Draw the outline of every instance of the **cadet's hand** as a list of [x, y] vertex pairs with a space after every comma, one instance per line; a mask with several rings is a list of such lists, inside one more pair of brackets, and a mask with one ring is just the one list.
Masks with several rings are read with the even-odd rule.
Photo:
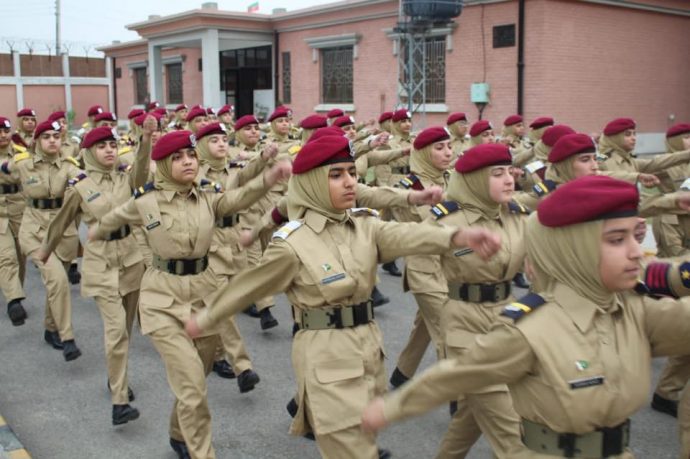
[[443, 189], [438, 186], [432, 186], [423, 190], [414, 190], [409, 193], [408, 198], [408, 202], [412, 205], [418, 206], [421, 205], [434, 205], [439, 203], [442, 199], [443, 193]]
[[192, 315], [190, 318], [185, 321], [185, 332], [192, 338], [196, 338], [200, 335], [202, 331], [198, 324], [196, 319], [196, 315]]
[[513, 175], [514, 179], [517, 180], [521, 178], [521, 177], [525, 175], [525, 171], [522, 168], [518, 167], [511, 167], [510, 170], [511, 175]]
[[374, 127], [376, 123], [376, 120], [374, 118], [370, 118], [365, 124], [366, 127]]
[[652, 174], [642, 173], [641, 172], [638, 176], [638, 180], [643, 186], [648, 187], [652, 187], [657, 185], [661, 182], [660, 181], [658, 177]]
[[246, 248], [251, 246], [255, 240], [253, 231], [249, 229], [244, 229], [240, 231], [239, 242], [241, 246]]
[[388, 423], [385, 418], [384, 413], [384, 400], [380, 396], [371, 401], [363, 412], [361, 420], [361, 429], [367, 433], [375, 433], [386, 427]]
[[388, 133], [383, 132], [385, 133], [378, 134], [370, 143], [370, 148], [375, 149], [383, 145], [387, 145], [388, 141], [389, 138]]
[[263, 150], [261, 154], [264, 161], [268, 161], [271, 159], [275, 158], [278, 153], [278, 148], [276, 144], [272, 143], [266, 145]]
[[512, 135], [508, 135], [508, 136], [501, 138], [499, 142], [507, 146], [511, 146], [514, 143], [515, 139]]
[[634, 232], [634, 237], [637, 241], [640, 245], [644, 240], [647, 232], [647, 224], [645, 218], [638, 218], [638, 220]]
[[37, 257], [41, 262], [41, 263], [45, 264], [49, 258], [50, 257], [50, 253], [45, 251], [41, 248], [40, 248], [37, 253]]
[[96, 233], [96, 225], [94, 225], [88, 228], [87, 237], [88, 241], [94, 241], [98, 239]]
[[677, 201], [677, 205], [679, 209], [687, 211], [690, 211], [690, 192], [682, 192], [678, 193]]
[[470, 247], [478, 256], [484, 260], [488, 260], [500, 249], [501, 243], [501, 239], [499, 235], [493, 232], [483, 228], [474, 227], [474, 228], [467, 227], [459, 230], [453, 235], [452, 242], [455, 247]]
[[158, 128], [158, 123], [157, 119], [150, 114], [146, 116], [142, 125], [142, 133], [145, 138], [149, 139], [152, 135]]
[[264, 172], [264, 178], [265, 182], [268, 186], [272, 186], [280, 181], [287, 180], [291, 176], [292, 166], [291, 162], [288, 160], [281, 160], [269, 169]]
[[403, 156], [409, 156], [411, 152], [411, 148], [409, 147], [403, 149]]

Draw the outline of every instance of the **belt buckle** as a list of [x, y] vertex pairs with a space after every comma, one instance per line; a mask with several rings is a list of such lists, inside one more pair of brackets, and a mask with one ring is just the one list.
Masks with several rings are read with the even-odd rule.
[[328, 326], [334, 325], [334, 328], [340, 329], [344, 328], [342, 320], [342, 313], [339, 308], [335, 308], [331, 311], [327, 311], [326, 314], [329, 318]]
[[505, 283], [499, 283], [494, 285], [494, 302], [498, 302], [502, 300], [506, 297], [505, 292]]

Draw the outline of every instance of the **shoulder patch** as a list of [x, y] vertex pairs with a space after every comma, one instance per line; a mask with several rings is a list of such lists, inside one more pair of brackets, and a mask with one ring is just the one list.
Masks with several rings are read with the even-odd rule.
[[289, 148], [288, 151], [291, 155], [295, 155], [301, 150], [301, 146], [297, 145], [296, 145]]
[[[638, 294], [643, 294], [661, 296], [675, 296], [671, 290], [670, 285], [670, 276], [672, 269], [672, 264], [663, 262], [654, 262], [647, 265], [644, 272], [642, 280], [636, 285], [635, 290]], [[690, 263], [685, 262], [678, 267], [680, 279], [685, 287], [690, 284]]]
[[273, 238], [279, 238], [284, 240], [288, 238], [292, 233], [303, 225], [303, 223], [297, 220], [292, 220], [284, 225], [279, 229], [273, 233]]
[[368, 208], [353, 208], [351, 209], [350, 210], [350, 214], [354, 216], [368, 216], [379, 217], [379, 212], [376, 210]]
[[81, 173], [76, 176], [68, 180], [68, 184], [69, 186], [73, 186], [75, 185], [86, 178], [88, 176], [84, 173]]
[[127, 146], [122, 148], [118, 151], [118, 156], [120, 156], [128, 153], [132, 151], [132, 150], [131, 146]]
[[506, 306], [503, 310], [500, 315], [511, 319], [516, 322], [526, 315], [545, 304], [546, 302], [543, 297], [535, 293], [531, 293]]
[[520, 204], [515, 201], [512, 201], [508, 203], [508, 208], [510, 212], [511, 213], [518, 214], [522, 214], [529, 215], [531, 212], [528, 208]]
[[18, 153], [25, 153], [29, 154], [26, 146], [18, 144], [13, 144], [13, 146], [14, 150]]
[[31, 156], [31, 154], [27, 151], [23, 151], [25, 152], [19, 153], [14, 155], [13, 159], [15, 163], [19, 162], [23, 160], [29, 159]]
[[200, 188], [205, 191], [213, 191], [217, 193], [219, 193], [223, 191], [223, 189], [222, 185], [216, 182], [208, 180], [209, 179], [201, 179], [200, 182]]
[[68, 161], [77, 167], [80, 167], [79, 161], [76, 159], [70, 156], [66, 156], [68, 157], [64, 157], [63, 159]]
[[133, 191], [133, 195], [135, 199], [136, 199], [151, 191], [155, 189], [154, 182], [149, 182], [142, 186], [137, 188]]
[[537, 196], [542, 197], [550, 193], [555, 190], [557, 186], [555, 182], [548, 179], [534, 185], [533, 190]]
[[414, 174], [410, 174], [400, 180], [399, 184], [402, 188], [409, 189], [420, 190], [424, 190], [424, 187], [419, 178]]
[[454, 213], [462, 208], [460, 204], [455, 201], [444, 201], [434, 206], [430, 209], [431, 213], [438, 219], [450, 214]]

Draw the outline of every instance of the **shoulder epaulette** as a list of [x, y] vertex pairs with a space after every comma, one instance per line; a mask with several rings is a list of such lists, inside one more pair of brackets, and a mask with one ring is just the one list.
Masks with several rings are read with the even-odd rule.
[[130, 164], [123, 163], [118, 166], [118, 171], [123, 172], [130, 172], [132, 169], [132, 165]]
[[134, 188], [133, 195], [135, 199], [136, 199], [151, 191], [155, 189], [154, 182], [149, 182], [142, 186], [135, 189]]
[[89, 127], [89, 123], [88, 122], [84, 122], [81, 127], [84, 129], [88, 128]]
[[5, 161], [0, 164], [0, 171], [7, 175], [10, 175], [11, 173], [9, 169], [9, 166], [8, 161]]
[[23, 160], [28, 159], [31, 157], [31, 154], [27, 151], [20, 153], [14, 155], [13, 159], [15, 163], [19, 162]]
[[297, 145], [296, 145], [289, 148], [288, 151], [291, 155], [295, 155], [301, 150], [301, 146]]
[[537, 196], [542, 197], [548, 194], [556, 189], [557, 185], [554, 181], [548, 179], [541, 182], [537, 183], [533, 186], [533, 190]]
[[80, 167], [79, 161], [73, 157], [69, 156], [65, 156], [64, 159], [70, 162], [77, 167]]
[[284, 240], [288, 238], [292, 233], [303, 225], [303, 223], [297, 220], [294, 220], [289, 222], [284, 225], [279, 229], [273, 233], [273, 238], [279, 238]]
[[508, 203], [508, 208], [511, 213], [518, 214], [522, 214], [529, 215], [531, 212], [528, 208], [522, 205], [515, 201], [512, 201]]
[[362, 207], [358, 208], [353, 208], [350, 210], [350, 214], [354, 216], [368, 216], [379, 217], [379, 212], [376, 210], [369, 208]]
[[438, 219], [455, 212], [462, 208], [458, 202], [452, 201], [444, 201], [434, 206], [430, 209], [433, 215]]
[[86, 178], [88, 176], [83, 172], [68, 180], [68, 184], [69, 186], [73, 186], [75, 185]]
[[13, 146], [14, 150], [18, 153], [28, 153], [28, 148], [23, 145], [17, 144], [13, 144]]
[[[641, 294], [660, 296], [675, 296], [670, 287], [670, 277], [672, 264], [663, 262], [654, 262], [647, 265], [644, 271], [642, 280], [635, 286], [635, 291]], [[680, 278], [684, 286], [690, 285], [690, 263], [681, 263], [679, 267]]]
[[545, 299], [539, 295], [534, 293], [529, 293], [529, 294], [521, 298], [517, 301], [509, 304], [502, 311], [500, 315], [511, 319], [516, 322], [526, 315], [530, 313], [541, 306], [546, 303]]
[[205, 190], [212, 190], [218, 193], [223, 191], [223, 189], [222, 185], [216, 182], [208, 180], [209, 179], [201, 179], [200, 182], [200, 187]]
[[406, 189], [411, 189], [418, 190], [420, 191], [425, 189], [419, 178], [414, 174], [410, 174], [403, 178], [399, 182], [400, 186]]
[[132, 150], [131, 146], [126, 146], [124, 147], [118, 151], [118, 156], [120, 156], [128, 153], [132, 151]]

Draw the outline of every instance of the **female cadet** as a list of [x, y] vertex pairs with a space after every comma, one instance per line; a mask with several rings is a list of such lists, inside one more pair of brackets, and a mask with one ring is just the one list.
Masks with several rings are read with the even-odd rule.
[[453, 162], [467, 150], [470, 146], [467, 136], [469, 128], [466, 114], [461, 112], [451, 113], [447, 119], [446, 124], [452, 137], [451, 144], [451, 149], [452, 147], [454, 157]]
[[319, 115], [310, 115], [300, 121], [299, 127], [301, 128], [301, 143], [304, 144], [307, 142], [316, 129], [327, 127], [329, 125], [328, 120], [325, 116]]
[[32, 146], [35, 140], [34, 134], [37, 126], [37, 120], [35, 111], [30, 108], [24, 108], [17, 112], [17, 130], [13, 140], [18, 143], [28, 148], [28, 147]]
[[28, 204], [23, 215], [19, 237], [22, 252], [33, 260], [39, 269], [46, 289], [45, 326], [44, 340], [54, 348], [62, 350], [66, 362], [80, 357], [81, 353], [74, 340], [71, 321], [71, 296], [66, 271], [71, 260], [76, 260], [79, 242], [77, 228], [74, 224], [68, 226], [59, 245], [56, 247], [55, 256], [49, 257], [45, 263], [40, 260], [39, 251], [48, 226], [62, 205], [68, 181], [81, 173], [75, 158], [62, 158], [60, 154], [61, 132], [62, 128], [58, 122], [43, 121], [34, 130], [35, 142], [33, 155], [27, 152], [16, 155], [9, 163], [3, 165], [2, 170], [18, 178], [21, 182], [23, 194]]
[[89, 239], [103, 239], [126, 224], [143, 224], [153, 255], [152, 266], [147, 267], [141, 282], [139, 314], [142, 332], [149, 336], [164, 362], [170, 386], [175, 398], [170, 424], [170, 444], [180, 458], [208, 459], [216, 457], [211, 442], [210, 414], [206, 397], [205, 377], [210, 372], [217, 343], [217, 331], [209, 329], [203, 337], [192, 340], [183, 332], [182, 323], [194, 310], [202, 308], [210, 295], [218, 288], [216, 275], [208, 264], [208, 256], [216, 221], [250, 205], [278, 180], [289, 173], [289, 166], [281, 164], [249, 182], [246, 186], [222, 193], [214, 189], [205, 192], [197, 185], [198, 165], [193, 134], [189, 131], [174, 131], [163, 136], [153, 148], [152, 158], [156, 163], [155, 181], [138, 190], [133, 197], [101, 218], [100, 222], [89, 229]]
[[491, 254], [499, 242], [485, 230], [475, 229], [440, 228], [411, 223], [382, 222], [366, 210], [347, 212], [355, 203], [356, 176], [353, 156], [347, 139], [340, 136], [327, 136], [306, 144], [295, 160], [288, 194], [290, 222], [276, 233], [259, 266], [240, 273], [225, 288], [224, 302], [187, 322], [187, 330], [193, 337], [241, 309], [245, 304], [268, 290], [286, 293], [293, 307], [294, 318], [301, 328], [294, 337], [292, 359], [297, 378], [299, 408], [291, 427], [291, 434], [301, 435], [313, 429], [322, 456], [326, 458], [348, 458], [369, 459], [378, 458], [375, 438], [360, 431], [359, 416], [367, 400], [385, 390], [381, 332], [373, 319], [372, 307], [368, 299], [375, 280], [377, 259], [389, 259], [414, 253], [439, 253], [453, 246], [470, 246], [483, 255]]
[[195, 134], [203, 127], [208, 124], [208, 117], [207, 112], [204, 108], [199, 106], [195, 106], [190, 109], [185, 119], [186, 123], [186, 128]]
[[[512, 457], [547, 458], [556, 457], [633, 458], [629, 448], [629, 417], [645, 403], [650, 391], [651, 357], [685, 353], [690, 345], [690, 303], [669, 298], [657, 300], [634, 292], [640, 273], [641, 249], [634, 237], [639, 196], [635, 185], [607, 177], [594, 176], [577, 179], [560, 187], [540, 203], [537, 214], [529, 217], [526, 238], [527, 252], [537, 294], [531, 294], [505, 308], [502, 314], [506, 320], [496, 324], [489, 333], [476, 339], [464, 354], [455, 359], [443, 361], [384, 400], [375, 400], [363, 413], [363, 426], [368, 430], [377, 430], [394, 421], [427, 411], [432, 407], [489, 384], [509, 384], [516, 411], [522, 416], [523, 441], [529, 451]], [[680, 275], [688, 266], [675, 267], [664, 265], [661, 272], [672, 284], [666, 291], [687, 294], [689, 285]]]
[[483, 144], [491, 143], [495, 143], [495, 137], [493, 127], [488, 120], [479, 120], [473, 124], [470, 128], [470, 145], [471, 147]]
[[[139, 411], [128, 404], [135, 397], [128, 387], [127, 367], [130, 336], [138, 304], [140, 283], [144, 270], [143, 259], [129, 226], [125, 224], [100, 241], [87, 241], [84, 251], [81, 290], [83, 296], [94, 297], [103, 321], [106, 362], [112, 405], [112, 424], [117, 425], [139, 418]], [[113, 128], [105, 126], [92, 129], [86, 135], [81, 144], [86, 173], [74, 178], [65, 192], [64, 203], [47, 228], [45, 239], [37, 257], [44, 263], [60, 242], [66, 230], [79, 216], [90, 228], [112, 209], [125, 202], [131, 197], [132, 190], [144, 185], [148, 177], [152, 132], [156, 129], [157, 121], [149, 114], [145, 122], [139, 148], [133, 167], [117, 167], [117, 133]]]
[[[410, 336], [398, 359], [397, 364], [390, 381], [394, 387], [398, 387], [414, 374], [430, 342], [432, 341], [438, 357], [443, 357], [443, 346], [441, 336], [441, 310], [447, 298], [447, 289], [445, 280], [434, 262], [433, 257], [421, 255], [410, 255], [405, 258], [405, 267], [403, 275], [403, 290], [412, 292], [418, 305], [417, 311]], [[435, 185], [445, 190], [447, 183], [447, 171], [453, 158], [449, 131], [442, 127], [431, 127], [422, 131], [416, 138], [413, 145], [414, 149], [410, 157], [410, 167], [411, 173], [401, 180], [398, 186], [405, 189], [422, 190]], [[403, 208], [393, 208], [393, 214], [398, 222], [420, 222], [426, 219], [430, 211], [429, 205]]]

